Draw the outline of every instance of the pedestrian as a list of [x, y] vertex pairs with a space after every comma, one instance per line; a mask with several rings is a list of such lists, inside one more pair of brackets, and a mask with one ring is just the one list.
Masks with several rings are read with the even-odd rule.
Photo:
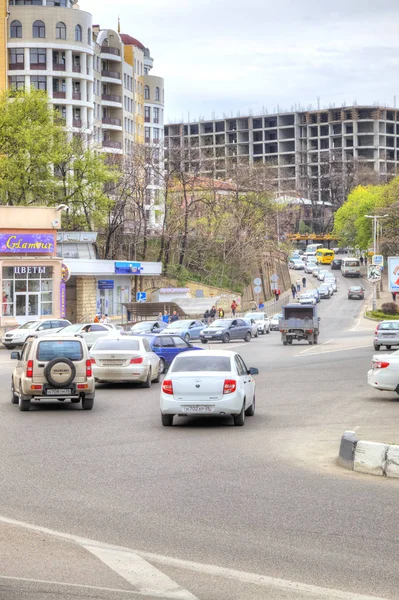
[[224, 308], [219, 308], [218, 312], [219, 318], [224, 318], [225, 314], [224, 310], [222, 309]]
[[291, 289], [293, 298], [295, 301], [297, 290], [296, 292], [296, 288], [294, 284], [292, 284]]
[[101, 313], [97, 314], [96, 314], [93, 320], [93, 323], [99, 323], [100, 321]]
[[210, 311], [207, 309], [204, 314], [203, 317], [205, 323], [208, 324], [209, 324], [210, 318]]
[[106, 323], [104, 324], [108, 323], [108, 314], [103, 314], [105, 315], [102, 315], [100, 319], [100, 323]]
[[170, 322], [172, 323], [178, 320], [179, 318], [176, 310], [174, 310], [172, 316], [170, 318]]
[[170, 316], [167, 310], [165, 310], [163, 315], [162, 317], [162, 321], [167, 324], [169, 323]]
[[364, 260], [363, 256], [361, 256], [360, 259], [361, 266], [363, 266]]
[[158, 314], [157, 319], [157, 321], [162, 321], [163, 319], [163, 314], [161, 310]]
[[275, 298], [276, 302], [278, 301], [280, 296], [281, 292], [279, 288], [277, 288], [276, 290], [275, 288], [274, 295], [275, 293]]
[[235, 316], [236, 314], [237, 304], [235, 300], [233, 300], [231, 306], [232, 315]]
[[392, 292], [392, 297], [394, 302], [396, 302], [397, 293], [396, 292]]
[[210, 311], [209, 311], [211, 322], [215, 319], [216, 315], [216, 307], [213, 305]]
[[296, 282], [297, 293], [298, 292], [300, 292], [301, 288], [301, 280], [299, 277]]
[[364, 258], [364, 263], [366, 267], [368, 263], [368, 259], [366, 255]]
[[303, 288], [307, 288], [306, 287], [307, 280], [305, 276], [302, 278], [302, 282]]
[[6, 316], [7, 314], [7, 308], [8, 296], [4, 291], [3, 294], [2, 300], [3, 304], [3, 316]]
[[258, 306], [259, 311], [260, 310], [264, 309], [265, 305], [263, 301], [261, 301]]

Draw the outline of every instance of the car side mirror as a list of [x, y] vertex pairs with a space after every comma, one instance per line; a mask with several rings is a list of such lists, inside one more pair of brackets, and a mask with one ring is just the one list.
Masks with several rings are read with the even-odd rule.
[[37, 331], [41, 331], [44, 330], [44, 326], [40, 326], [37, 330]]
[[250, 367], [247, 372], [248, 374], [253, 375], [258, 375], [259, 373], [259, 369], [257, 368]]
[[17, 351], [13, 351], [12, 353], [11, 351], [11, 359], [18, 360], [22, 359], [21, 358], [21, 353]]

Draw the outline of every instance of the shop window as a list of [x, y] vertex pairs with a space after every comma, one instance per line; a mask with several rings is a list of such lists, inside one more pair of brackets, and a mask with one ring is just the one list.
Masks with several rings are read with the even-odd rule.
[[47, 316], [52, 314], [53, 298], [53, 280], [52, 282], [53, 271], [52, 267], [45, 266], [18, 266], [16, 267], [3, 267], [2, 272], [2, 316], [31, 317]]

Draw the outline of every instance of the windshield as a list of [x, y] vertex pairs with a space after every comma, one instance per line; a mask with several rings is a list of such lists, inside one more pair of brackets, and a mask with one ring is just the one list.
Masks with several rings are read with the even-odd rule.
[[274, 320], [278, 320], [283, 318], [283, 317], [282, 313], [279, 313], [275, 315], [271, 318]]
[[77, 340], [48, 340], [39, 342], [37, 352], [37, 360], [50, 361], [56, 358], [67, 358], [73, 361], [77, 361], [82, 360], [83, 356], [82, 343]]
[[230, 358], [222, 356], [213, 356], [189, 357], [184, 355], [177, 358], [173, 364], [172, 372], [192, 372], [194, 371], [199, 372], [203, 371], [208, 372], [218, 372], [222, 371], [229, 372], [231, 371]]
[[191, 322], [192, 321], [186, 321], [182, 320], [184, 321], [176, 321], [168, 325], [168, 329], [181, 329], [188, 328]]
[[232, 324], [232, 320], [227, 320], [217, 319], [210, 325], [213, 327], [227, 327]]
[[39, 324], [39, 321], [29, 321], [19, 327], [17, 328], [20, 329], [32, 329]]
[[79, 331], [84, 325], [85, 324], [75, 324], [67, 326], [61, 330], [63, 335], [73, 334]]
[[119, 350], [128, 351], [135, 351], [140, 350], [140, 344], [138, 340], [132, 340], [124, 338], [118, 338], [114, 339], [105, 339], [99, 340], [92, 346], [92, 351], [96, 350], [103, 351], [107, 350], [112, 351], [121, 351]]
[[360, 261], [356, 259], [357, 260], [352, 259], [354, 260], [345, 260], [344, 265], [344, 267], [359, 267], [360, 265]]
[[151, 329], [155, 322], [144, 322], [140, 323], [137, 323], [133, 326], [131, 327], [130, 331], [145, 331]]
[[245, 315], [245, 319], [262, 320], [264, 320], [264, 314], [260, 313], [249, 313]]

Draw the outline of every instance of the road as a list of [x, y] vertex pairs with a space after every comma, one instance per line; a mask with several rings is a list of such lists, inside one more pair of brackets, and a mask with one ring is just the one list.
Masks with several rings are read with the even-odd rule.
[[262, 336], [248, 344], [234, 344], [249, 365], [260, 368], [257, 384], [257, 414], [241, 428], [234, 427], [230, 419], [176, 418], [173, 428], [161, 428], [159, 412], [159, 385], [148, 390], [128, 385], [99, 385], [94, 410], [88, 413], [70, 404], [41, 405], [24, 414], [8, 401], [12, 365], [7, 351], [0, 351], [0, 438], [2, 491], [0, 497], [0, 596], [2, 600], [93, 598], [174, 598], [184, 600], [320, 599], [363, 600], [369, 597], [399, 600], [398, 517], [397, 482], [342, 471], [335, 463], [340, 437], [345, 429], [357, 428], [357, 433], [379, 431], [392, 436], [398, 408], [395, 397], [379, 396], [365, 384], [371, 355], [373, 324], [361, 319], [362, 302], [346, 300], [346, 290], [353, 282], [339, 276], [339, 291], [333, 298], [320, 303], [321, 331], [318, 347], [297, 343], [283, 348], [278, 333]]

